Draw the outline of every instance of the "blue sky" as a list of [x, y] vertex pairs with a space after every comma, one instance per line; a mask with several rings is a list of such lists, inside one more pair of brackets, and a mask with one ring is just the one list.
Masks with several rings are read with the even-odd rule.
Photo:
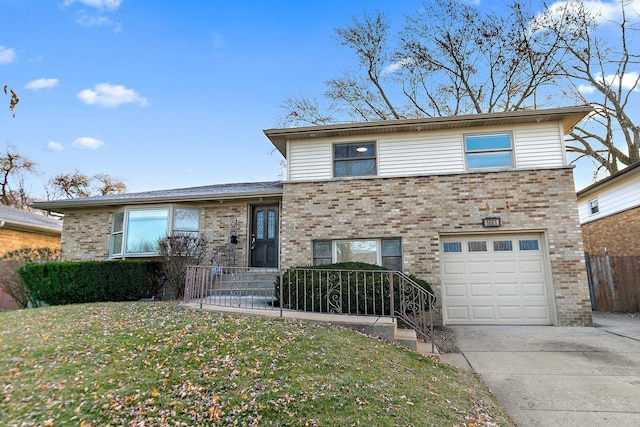
[[403, 24], [403, 15], [419, 9], [421, 1], [350, 0], [298, 1], [188, 1], [184, 2], [140, 0], [0, 0], [0, 83], [9, 85], [21, 95], [14, 120], [8, 111], [0, 115], [0, 145], [11, 144], [38, 164], [42, 175], [27, 178], [26, 187], [32, 195], [44, 197], [43, 187], [48, 177], [78, 169], [87, 174], [107, 173], [125, 183], [130, 192], [234, 182], [280, 180], [279, 157], [262, 131], [276, 126], [282, 111], [279, 106], [289, 97], [322, 94], [325, 81], [351, 65], [349, 52], [336, 44], [333, 29], [347, 25], [353, 17], [378, 9], [385, 12], [395, 31]]

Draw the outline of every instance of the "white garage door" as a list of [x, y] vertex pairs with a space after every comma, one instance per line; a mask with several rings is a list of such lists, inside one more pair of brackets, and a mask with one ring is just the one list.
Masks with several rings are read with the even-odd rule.
[[547, 325], [551, 324], [548, 283], [541, 235], [537, 234], [499, 235], [465, 236], [457, 237], [449, 236], [441, 238], [441, 271], [443, 302], [444, 324], [482, 324]]

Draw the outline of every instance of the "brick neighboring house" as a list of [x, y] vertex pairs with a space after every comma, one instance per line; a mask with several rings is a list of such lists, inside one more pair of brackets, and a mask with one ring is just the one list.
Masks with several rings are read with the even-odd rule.
[[53, 249], [59, 249], [62, 230], [62, 221], [54, 218], [47, 217], [4, 205], [0, 205], [0, 257], [11, 251], [24, 248], [30, 248], [47, 247]]
[[604, 255], [605, 247], [611, 256], [640, 256], [640, 161], [577, 192], [580, 223], [581, 223], [585, 251], [591, 255]]
[[[47, 247], [56, 250], [60, 248], [60, 240], [62, 229], [62, 221], [4, 205], [0, 205], [0, 258], [9, 252], [24, 248], [36, 248]], [[14, 299], [3, 290], [2, 284], [0, 281], [0, 310], [10, 310], [19, 308]], [[0, 265], [0, 275], [11, 274], [5, 265]]]
[[265, 130], [265, 134], [287, 160], [287, 179], [282, 182], [231, 184], [37, 203], [36, 207], [65, 213], [61, 257], [68, 260], [150, 257], [155, 255], [154, 240], [168, 233], [197, 233], [223, 248], [234, 234], [237, 265], [253, 267], [288, 267], [353, 260], [370, 262], [411, 273], [430, 282], [439, 297], [439, 324], [535, 324], [567, 326], [591, 325], [591, 311], [572, 169], [566, 161], [564, 135], [592, 110], [588, 107], [572, 107], [547, 110], [508, 112], [440, 118], [413, 119]]

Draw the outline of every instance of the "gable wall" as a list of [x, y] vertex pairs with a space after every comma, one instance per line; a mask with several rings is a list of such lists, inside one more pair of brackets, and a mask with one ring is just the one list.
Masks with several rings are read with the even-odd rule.
[[382, 177], [465, 172], [463, 140], [464, 134], [512, 131], [514, 138], [516, 168], [545, 168], [565, 166], [563, 135], [558, 123], [543, 123], [539, 124], [520, 125], [514, 128], [500, 127], [473, 128], [409, 133], [400, 136], [385, 134], [357, 137], [327, 139], [290, 141], [288, 147], [288, 173], [289, 181], [322, 180], [332, 179], [332, 143], [339, 142], [378, 141], [378, 175]]
[[[355, 179], [334, 181], [285, 183], [283, 196], [281, 238], [281, 266], [284, 268], [312, 264], [312, 240], [402, 237], [404, 271], [425, 279], [439, 292], [440, 284], [439, 237], [440, 233], [489, 233], [534, 230], [545, 233], [549, 246], [549, 253], [559, 326], [591, 324], [591, 310], [572, 172], [571, 168], [543, 170], [511, 171], [416, 177]], [[498, 229], [482, 229], [481, 218], [500, 215], [504, 225]]]

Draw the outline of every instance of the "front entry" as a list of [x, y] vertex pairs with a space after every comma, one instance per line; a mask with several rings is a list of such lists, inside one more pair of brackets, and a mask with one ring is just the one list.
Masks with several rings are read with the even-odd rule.
[[252, 209], [251, 262], [251, 267], [278, 268], [278, 243], [279, 207], [276, 205], [268, 206], [253, 206]]

